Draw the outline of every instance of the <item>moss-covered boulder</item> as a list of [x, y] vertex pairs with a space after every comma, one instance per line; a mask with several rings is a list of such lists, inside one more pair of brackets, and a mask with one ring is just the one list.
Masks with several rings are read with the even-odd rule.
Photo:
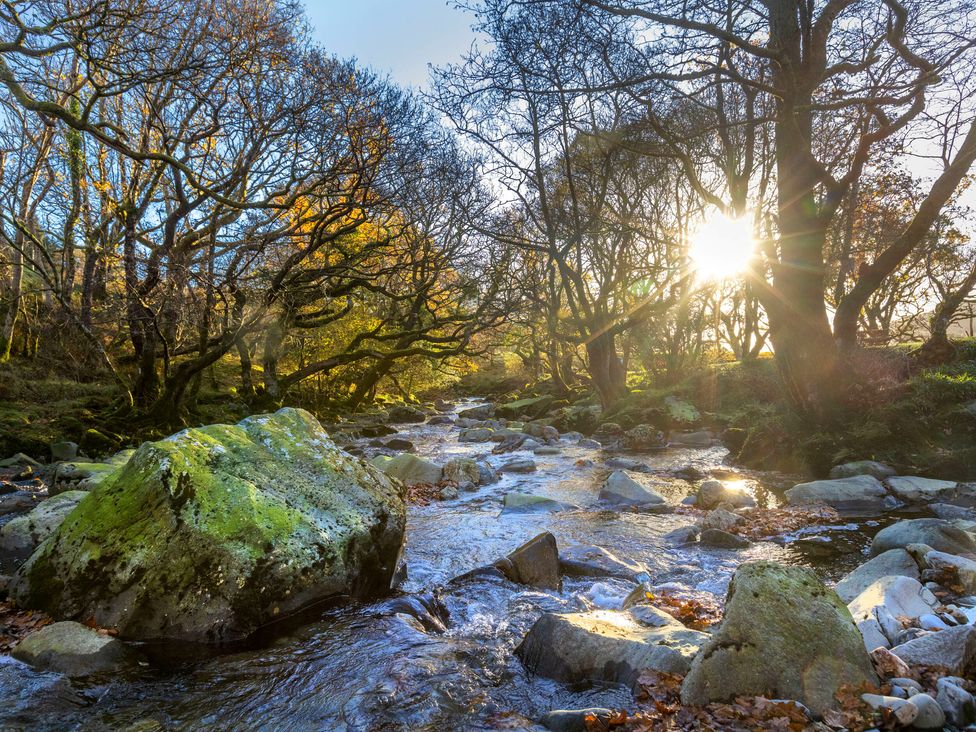
[[849, 610], [835, 592], [826, 588], [811, 570], [764, 561], [743, 564], [736, 572], [729, 590], [723, 622], [696, 658], [682, 685], [681, 697], [684, 704], [703, 705], [713, 701], [730, 701], [740, 695], [792, 699], [802, 702], [818, 715], [836, 705], [835, 694], [844, 684], [878, 683], [871, 662]]
[[119, 473], [95, 487], [52, 535], [35, 552], [14, 578], [12, 594], [20, 605], [43, 610], [60, 619], [93, 618], [99, 626], [116, 628], [122, 637], [133, 639], [177, 638], [202, 642], [220, 642], [244, 638], [265, 624], [325, 599], [371, 596], [389, 589], [404, 537], [405, 511], [401, 485], [337, 448], [310, 413], [285, 408], [274, 414], [247, 418], [235, 426], [218, 425], [186, 430], [160, 441], [142, 445]]

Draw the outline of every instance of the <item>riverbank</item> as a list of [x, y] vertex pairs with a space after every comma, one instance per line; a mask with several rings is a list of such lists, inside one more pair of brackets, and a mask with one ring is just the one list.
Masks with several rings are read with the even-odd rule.
[[[792, 489], [803, 477], [729, 468], [727, 448], [712, 436], [695, 445], [628, 447], [626, 430], [601, 430], [596, 441], [568, 431], [546, 430], [544, 422], [497, 418], [480, 401], [366, 415], [328, 426], [328, 431], [343, 447], [382, 468], [401, 470], [401, 476], [435, 476], [439, 485], [417, 481], [406, 513], [405, 572], [393, 597], [326, 610], [251, 647], [212, 655], [158, 657], [115, 674], [70, 678], [4, 661], [0, 668], [11, 702], [3, 720], [35, 727], [194, 728], [220, 723], [234, 728], [447, 729], [498, 727], [535, 730], [557, 724], [553, 710], [608, 709], [618, 724], [652, 730], [659, 724], [751, 726], [811, 722], [801, 706], [761, 700], [743, 690], [744, 702], [679, 703], [679, 682], [688, 665], [634, 678], [636, 697], [620, 675], [621, 649], [607, 646], [592, 629], [560, 641], [537, 626], [546, 615], [597, 618], [644, 633], [721, 633], [729, 586], [741, 567], [763, 561], [815, 575], [830, 587], [868, 559], [879, 531], [919, 516], [933, 516], [932, 500], [891, 503], [906, 487], [889, 479]], [[888, 626], [886, 645], [902, 645], [925, 631], [920, 614], [960, 627], [951, 604], [968, 619], [959, 591], [938, 587], [940, 576], [913, 560], [880, 570], [913, 573], [942, 593], [905, 627]], [[606, 677], [602, 660], [580, 675], [545, 670], [569, 648], [589, 648], [589, 663], [608, 651], [617, 671]], [[814, 492], [829, 501], [857, 489], [870, 501], [856, 510], [788, 504]], [[850, 729], [876, 720], [876, 713], [850, 689], [841, 708]], [[970, 487], [950, 481], [951, 485], [926, 486], [950, 503], [966, 503]], [[811, 600], [780, 614], [799, 632], [812, 621], [803, 619], [820, 600]], [[528, 555], [523, 545], [539, 536], [551, 536], [554, 550]], [[930, 671], [916, 670], [918, 690], [939, 694]], [[904, 614], [890, 591], [867, 609], [890, 605], [892, 617]], [[541, 656], [517, 651], [531, 635], [540, 639]], [[762, 591], [763, 602], [772, 607], [785, 593]], [[973, 521], [970, 509], [963, 504], [953, 522]], [[883, 677], [873, 691], [900, 694]], [[59, 485], [69, 495], [89, 475]], [[865, 644], [847, 651], [869, 657]], [[548, 581], [522, 584], [530, 576], [548, 577]], [[675, 429], [673, 438], [695, 434]], [[794, 670], [805, 662], [795, 654]]]

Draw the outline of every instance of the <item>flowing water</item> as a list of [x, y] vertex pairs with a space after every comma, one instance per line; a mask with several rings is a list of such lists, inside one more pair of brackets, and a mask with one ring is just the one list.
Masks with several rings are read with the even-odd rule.
[[[328, 611], [256, 648], [202, 658], [192, 654], [179, 661], [179, 647], [130, 678], [71, 682], [55, 674], [35, 672], [10, 658], [0, 657], [0, 729], [101, 729], [248, 730], [420, 730], [543, 729], [532, 722], [550, 709], [628, 705], [630, 692], [614, 686], [573, 687], [529, 676], [512, 652], [542, 612], [617, 607], [634, 585], [620, 579], [566, 578], [562, 592], [531, 590], [492, 576], [456, 577], [498, 559], [543, 530], [553, 532], [561, 548], [577, 544], [598, 545], [625, 559], [646, 564], [653, 582], [688, 592], [712, 593], [720, 602], [736, 565], [746, 560], [764, 558], [815, 567], [826, 579], [835, 579], [861, 560], [878, 522], [864, 521], [807, 529], [775, 542], [760, 542], [741, 552], [670, 546], [661, 537], [692, 520], [688, 516], [609, 511], [598, 503], [599, 484], [608, 471], [601, 451], [565, 444], [560, 455], [534, 456], [539, 470], [528, 475], [504, 474], [500, 481], [454, 500], [409, 508], [405, 557], [408, 573], [399, 595], [376, 603]], [[441, 462], [452, 457], [486, 458], [494, 466], [525, 452], [491, 456], [492, 443], [458, 444], [456, 428], [422, 425], [402, 430], [419, 454]], [[727, 454], [723, 448], [673, 449], [637, 457], [657, 473], [692, 466], [704, 471], [721, 467]], [[532, 493], [582, 507], [554, 513], [502, 513], [502, 496], [512, 490]], [[793, 483], [777, 475], [750, 475], [761, 501], [775, 506], [777, 491]]]

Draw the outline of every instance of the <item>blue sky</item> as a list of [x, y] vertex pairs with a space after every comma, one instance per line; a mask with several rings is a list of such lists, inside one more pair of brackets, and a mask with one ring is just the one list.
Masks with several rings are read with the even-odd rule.
[[473, 16], [448, 5], [447, 0], [305, 0], [308, 18], [314, 27], [317, 40], [329, 51], [345, 58], [356, 57], [361, 64], [391, 75], [398, 83], [419, 87], [425, 86], [428, 78], [428, 63], [439, 65], [458, 60], [474, 40], [470, 27]]

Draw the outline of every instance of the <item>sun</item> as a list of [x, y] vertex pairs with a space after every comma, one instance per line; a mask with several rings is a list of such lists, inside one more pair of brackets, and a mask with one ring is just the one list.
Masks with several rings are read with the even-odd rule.
[[703, 281], [717, 281], [734, 278], [747, 271], [756, 251], [756, 241], [753, 231], [751, 217], [745, 216], [734, 218], [720, 212], [707, 218], [691, 237], [688, 254], [692, 268], [696, 274], [697, 278]]

